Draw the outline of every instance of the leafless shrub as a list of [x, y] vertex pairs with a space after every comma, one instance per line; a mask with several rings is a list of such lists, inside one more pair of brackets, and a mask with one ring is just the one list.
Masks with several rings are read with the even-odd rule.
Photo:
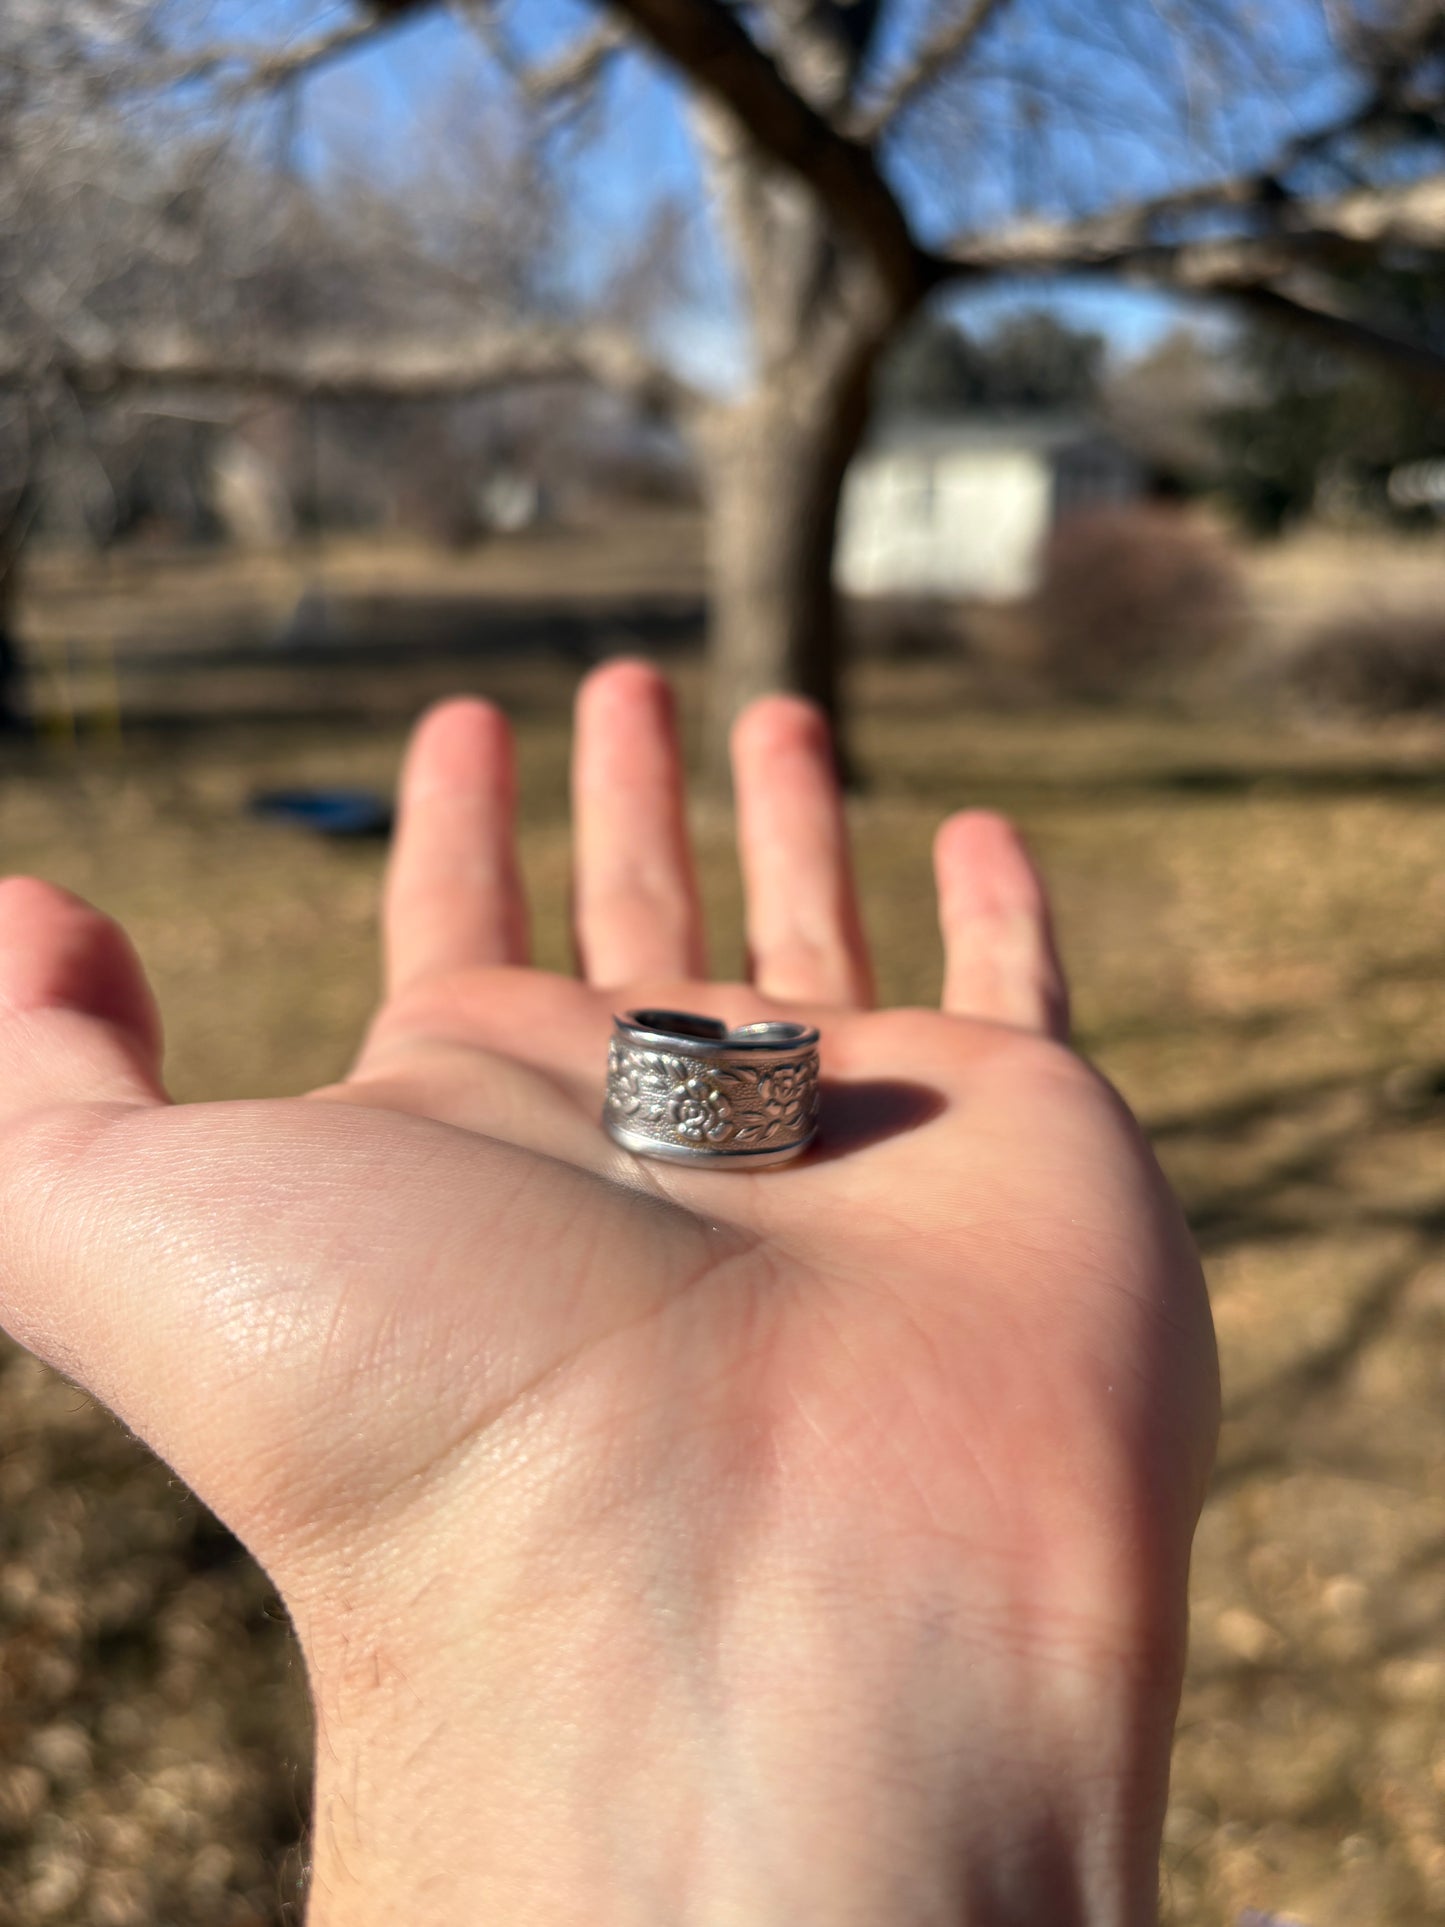
[[1285, 674], [1288, 693], [1303, 707], [1318, 713], [1373, 718], [1445, 710], [1445, 617], [1433, 612], [1385, 612], [1376, 614], [1356, 613], [1321, 626], [1292, 657]]
[[1061, 522], [1048, 542], [1032, 611], [1038, 666], [1052, 688], [1099, 697], [1124, 693], [1143, 679], [1200, 663], [1236, 635], [1244, 612], [1244, 597], [1238, 573], [1224, 540], [1183, 509], [1158, 505], [1078, 511]]

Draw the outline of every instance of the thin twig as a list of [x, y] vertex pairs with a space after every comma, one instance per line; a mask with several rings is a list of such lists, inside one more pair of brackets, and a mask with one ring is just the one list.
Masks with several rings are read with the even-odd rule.
[[959, 69], [966, 61], [969, 53], [1009, 0], [971, 0], [962, 14], [940, 26], [917, 50], [909, 63], [890, 80], [879, 97], [855, 118], [850, 130], [856, 137], [872, 143], [948, 73]]

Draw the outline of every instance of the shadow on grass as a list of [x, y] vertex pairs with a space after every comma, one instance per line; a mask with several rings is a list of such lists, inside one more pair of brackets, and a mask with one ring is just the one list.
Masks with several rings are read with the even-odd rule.
[[1411, 764], [1372, 762], [1337, 766], [1241, 768], [1233, 765], [1173, 769], [1107, 779], [1097, 787], [1132, 789], [1138, 787], [1160, 792], [1235, 799], [1244, 794], [1354, 796], [1371, 793], [1445, 795], [1445, 763]]
[[[1445, 1183], [1413, 1196], [1374, 1195], [1351, 1181], [1348, 1161], [1386, 1132], [1395, 1138], [1423, 1130], [1433, 1138], [1445, 1121], [1445, 1063], [1426, 1062], [1387, 1074], [1332, 1074], [1265, 1085], [1241, 1096], [1148, 1120], [1150, 1135], [1162, 1148], [1183, 1154], [1187, 1174], [1175, 1178], [1205, 1260], [1246, 1248], [1382, 1233], [1392, 1238], [1391, 1253], [1352, 1297], [1346, 1315], [1329, 1337], [1297, 1352], [1261, 1382], [1226, 1400], [1224, 1443], [1213, 1489], [1217, 1495], [1292, 1469], [1337, 1470], [1343, 1476], [1400, 1482], [1401, 1440], [1383, 1423], [1341, 1439], [1337, 1407], [1360, 1360], [1407, 1316], [1404, 1296], [1430, 1253], [1445, 1240]], [[1190, 1181], [1187, 1163], [1206, 1170], [1244, 1154], [1249, 1175], [1225, 1182]], [[1421, 1328], [1420, 1342], [1439, 1345], [1442, 1334]], [[1320, 1292], [1334, 1288], [1325, 1275]]]
[[706, 608], [698, 597], [598, 598], [581, 603], [434, 594], [415, 596], [383, 595], [302, 603], [291, 623], [274, 637], [242, 631], [207, 645], [161, 651], [133, 645], [118, 647], [114, 659], [119, 671], [142, 675], [202, 675], [235, 668], [327, 668], [342, 677], [362, 666], [404, 667], [423, 662], [464, 662], [512, 657], [550, 657], [568, 664], [588, 664], [624, 644], [654, 652], [672, 651], [700, 641]]

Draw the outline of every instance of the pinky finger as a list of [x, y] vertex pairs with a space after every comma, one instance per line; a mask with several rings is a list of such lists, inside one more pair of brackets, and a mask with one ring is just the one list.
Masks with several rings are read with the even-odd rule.
[[1054, 940], [1046, 888], [1016, 828], [1004, 818], [979, 810], [954, 815], [941, 826], [935, 842], [934, 857], [945, 958], [943, 1009], [952, 1014], [1012, 1025], [1060, 1040], [1068, 1039], [1068, 989]]

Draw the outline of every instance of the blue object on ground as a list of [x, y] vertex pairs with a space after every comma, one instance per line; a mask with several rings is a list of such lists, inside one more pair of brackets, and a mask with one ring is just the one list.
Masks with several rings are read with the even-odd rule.
[[394, 814], [390, 801], [371, 791], [341, 788], [296, 788], [253, 793], [247, 806], [252, 815], [331, 837], [381, 837], [390, 834]]

